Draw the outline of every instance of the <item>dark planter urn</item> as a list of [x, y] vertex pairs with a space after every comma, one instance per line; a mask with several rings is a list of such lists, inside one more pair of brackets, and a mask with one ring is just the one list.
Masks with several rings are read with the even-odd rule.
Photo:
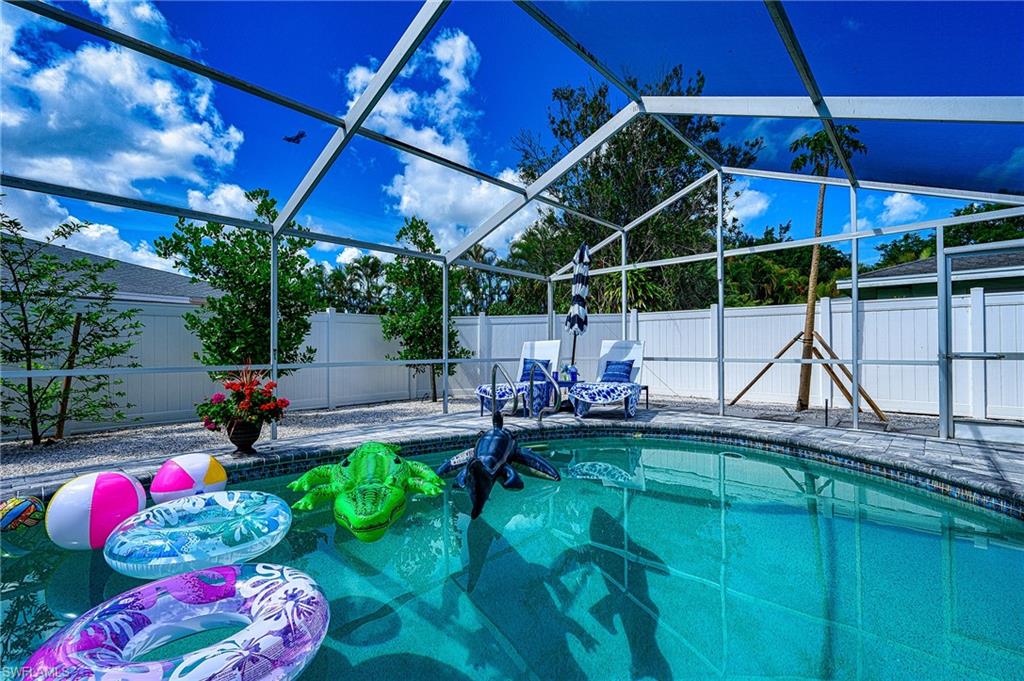
[[244, 454], [256, 454], [253, 444], [259, 439], [262, 427], [262, 422], [256, 424], [242, 420], [237, 420], [231, 422], [226, 429], [230, 442], [236, 446], [235, 453]]

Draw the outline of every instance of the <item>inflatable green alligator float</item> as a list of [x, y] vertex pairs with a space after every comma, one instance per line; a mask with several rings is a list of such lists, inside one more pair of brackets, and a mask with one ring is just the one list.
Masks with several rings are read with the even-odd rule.
[[335, 522], [350, 530], [357, 539], [366, 542], [377, 541], [405, 512], [407, 493], [419, 493], [431, 496], [442, 494], [444, 483], [429, 467], [420, 462], [403, 459], [397, 455], [398, 446], [372, 442], [362, 444], [342, 459], [340, 463], [319, 466], [310, 470], [287, 486], [294, 491], [308, 492], [292, 506], [297, 510], [310, 510], [332, 499]]

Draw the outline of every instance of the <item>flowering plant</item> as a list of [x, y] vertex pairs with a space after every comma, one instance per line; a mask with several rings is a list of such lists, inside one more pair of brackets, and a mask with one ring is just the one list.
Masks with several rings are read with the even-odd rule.
[[234, 423], [244, 421], [255, 424], [280, 420], [290, 403], [288, 399], [275, 397], [273, 390], [278, 386], [274, 381], [262, 382], [265, 376], [263, 372], [247, 368], [230, 376], [222, 383], [228, 394], [216, 392], [207, 400], [198, 404], [196, 410], [205, 428], [216, 432], [222, 426], [232, 428]]

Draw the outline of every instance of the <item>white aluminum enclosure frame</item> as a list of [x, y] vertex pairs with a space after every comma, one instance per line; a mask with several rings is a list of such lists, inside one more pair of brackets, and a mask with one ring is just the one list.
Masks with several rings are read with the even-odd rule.
[[[448, 406], [448, 365], [468, 361], [450, 359], [445, 341], [441, 359], [385, 362], [333, 362], [292, 365], [277, 365], [277, 291], [276, 248], [279, 238], [295, 236], [436, 262], [442, 267], [444, 336], [447, 341], [449, 267], [462, 266], [546, 282], [550, 337], [553, 333], [553, 283], [567, 278], [568, 264], [549, 276], [466, 260], [461, 256], [533, 200], [615, 231], [591, 249], [593, 253], [619, 239], [622, 249], [620, 266], [592, 269], [591, 275], [618, 272], [622, 278], [623, 312], [627, 309], [626, 273], [631, 270], [715, 259], [718, 290], [716, 358], [672, 358], [682, 361], [715, 361], [718, 366], [719, 413], [724, 413], [724, 362], [762, 361], [754, 358], [728, 359], [724, 358], [724, 258], [739, 255], [847, 241], [851, 242], [854, 328], [859, 335], [857, 246], [862, 238], [925, 229], [936, 229], [943, 270], [942, 241], [944, 227], [1024, 215], [1024, 196], [873, 181], [856, 177], [847, 163], [842, 179], [723, 166], [671, 123], [670, 116], [751, 116], [817, 118], [828, 132], [833, 119], [1002, 123], [1024, 124], [1024, 97], [826, 97], [821, 94], [780, 1], [766, 0], [766, 7], [806, 88], [808, 97], [643, 97], [528, 0], [517, 0], [517, 5], [628, 97], [630, 103], [526, 188], [522, 187], [362, 127], [381, 97], [441, 16], [450, 0], [427, 0], [347, 115], [344, 119], [38, 0], [3, 0], [8, 3], [338, 127], [331, 140], [294, 191], [273, 225], [4, 174], [0, 176], [2, 186], [268, 232], [272, 234], [271, 322], [271, 369], [400, 364], [409, 365], [444, 364], [444, 411]], [[517, 193], [516, 197], [464, 237], [457, 246], [442, 255], [286, 227], [355, 134]], [[849, 187], [852, 223], [856, 224], [856, 194], [858, 188], [999, 203], [1014, 207], [982, 214], [956, 217], [752, 247], [725, 250], [723, 238], [723, 186], [727, 174]], [[639, 116], [651, 116], [707, 164], [711, 171], [624, 226], [578, 211], [546, 192], [560, 178]], [[629, 265], [626, 247], [626, 233], [712, 180], [716, 179], [716, 251]], [[109, 369], [102, 374], [208, 371], [211, 367]], [[859, 400], [858, 382], [861, 364], [899, 363], [860, 359], [855, 341], [853, 363], [855, 407]], [[34, 371], [11, 377], [77, 375], [82, 372]], [[792, 360], [814, 363], [837, 363], [841, 360]], [[940, 402], [940, 421], [951, 414]], [[853, 424], [858, 427], [858, 412], [854, 409]]]
[[[981, 361], [1024, 361], [1024, 351], [1009, 351], [989, 352], [982, 351], [958, 352], [953, 351], [952, 304], [952, 261], [956, 258], [978, 254], [1019, 253], [1024, 251], [1024, 238], [1006, 241], [945, 248], [943, 241], [937, 234], [936, 258], [937, 270], [939, 381], [939, 403], [940, 407], [939, 436], [945, 438], [956, 436], [953, 400], [953, 361], [958, 360]], [[1024, 425], [1020, 430], [1024, 434]]]

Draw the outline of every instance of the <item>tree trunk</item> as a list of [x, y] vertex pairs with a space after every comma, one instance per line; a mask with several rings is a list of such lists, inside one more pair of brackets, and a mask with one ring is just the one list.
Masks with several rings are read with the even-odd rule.
[[[60, 406], [54, 439], [63, 439], [71, 390], [72, 377], [67, 375], [64, 379]], [[81, 313], [77, 313], [75, 319], [72, 331], [69, 353], [65, 368], [68, 370], [74, 369], [78, 349], [82, 317]]]
[[[815, 244], [812, 248], [812, 255], [809, 275], [804, 329], [802, 339], [802, 348], [801, 359], [806, 360], [812, 358], [814, 324], [815, 320], [816, 298], [820, 252], [820, 244]], [[811, 377], [813, 365], [808, 363], [802, 363], [800, 369], [798, 395], [795, 410], [799, 412], [809, 408], [809, 400]], [[826, 185], [822, 184], [819, 188], [814, 233], [815, 238], [820, 237], [822, 233], [824, 204]]]
[[435, 402], [437, 401], [437, 385], [435, 367], [434, 365], [430, 365], [431, 389], [432, 401]]

